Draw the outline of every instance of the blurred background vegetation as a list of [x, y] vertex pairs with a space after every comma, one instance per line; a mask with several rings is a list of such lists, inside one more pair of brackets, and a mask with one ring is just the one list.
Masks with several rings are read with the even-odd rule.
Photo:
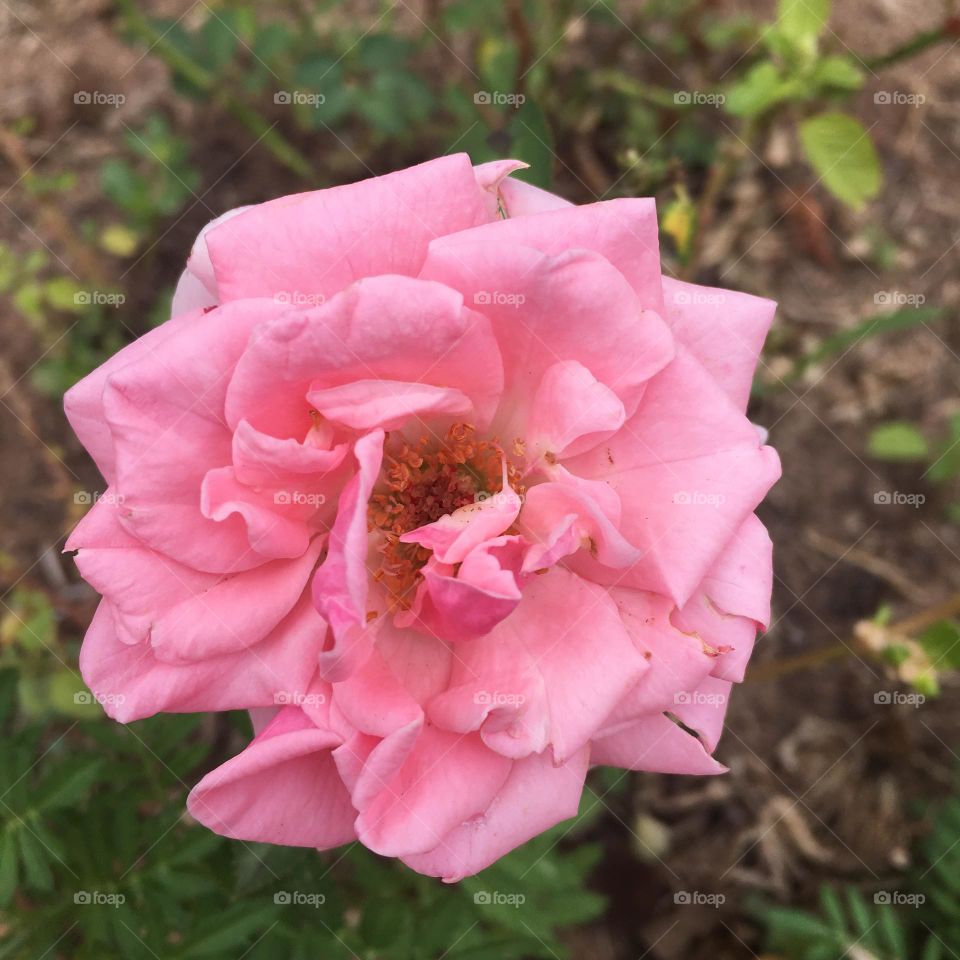
[[[0, 580], [0, 958], [488, 958], [931, 960], [960, 956], [960, 799], [957, 791], [960, 515], [960, 194], [960, 24], [954, 4], [931, 0], [646, 0], [396, 0], [390, 3], [318, 0], [5, 0], [0, 7], [0, 324], [0, 461], [3, 528]], [[777, 543], [774, 621], [733, 704], [718, 755], [731, 774], [710, 780], [594, 771], [581, 815], [464, 884], [448, 888], [356, 848], [325, 854], [227, 842], [194, 825], [183, 810], [188, 786], [238, 749], [249, 733], [245, 716], [162, 717], [122, 727], [106, 720], [77, 675], [77, 648], [96, 601], [60, 552], [66, 533], [97, 496], [99, 478], [64, 424], [62, 392], [121, 346], [167, 318], [173, 286], [198, 229], [226, 208], [367, 176], [457, 150], [478, 161], [514, 155], [532, 164], [525, 176], [580, 203], [638, 194], [658, 197], [666, 272], [699, 282], [740, 288], [781, 302], [756, 380], [751, 417], [769, 429], [786, 474], [761, 511]]]

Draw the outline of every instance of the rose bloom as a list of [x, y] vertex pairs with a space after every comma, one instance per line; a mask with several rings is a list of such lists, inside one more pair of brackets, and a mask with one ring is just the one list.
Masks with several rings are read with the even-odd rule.
[[83, 575], [103, 596], [80, 653], [82, 675], [112, 716], [124, 723], [160, 712], [251, 710], [256, 735], [245, 750], [204, 777], [188, 798], [192, 816], [227, 837], [325, 849], [353, 841], [447, 881], [473, 874], [528, 839], [576, 812], [589, 766], [708, 775], [725, 770], [713, 757], [732, 682], [741, 681], [757, 632], [769, 620], [771, 542], [753, 511], [779, 474], [778, 458], [744, 414], [752, 375], [775, 305], [767, 300], [662, 277], [654, 200], [620, 199], [577, 206], [508, 176], [524, 164], [505, 160], [475, 167], [461, 154], [355, 184], [290, 196], [227, 213], [201, 231], [175, 293], [172, 319], [126, 347], [67, 393], [66, 414], [110, 486], [67, 541]]

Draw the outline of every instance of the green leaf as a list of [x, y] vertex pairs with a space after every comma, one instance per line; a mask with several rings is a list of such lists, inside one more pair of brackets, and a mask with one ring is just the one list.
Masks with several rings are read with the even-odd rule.
[[779, 12], [777, 24], [780, 32], [792, 42], [801, 47], [809, 45], [821, 34], [829, 18], [831, 5], [830, 0], [779, 0], [778, 8]]
[[8, 826], [3, 834], [0, 844], [0, 906], [5, 906], [10, 903], [17, 888], [18, 878], [18, 862], [17, 849], [13, 830]]
[[102, 759], [87, 755], [76, 758], [62, 759], [44, 780], [35, 798], [36, 808], [44, 811], [58, 809], [75, 805], [88, 794], [92, 786], [97, 780], [104, 763]]
[[399, 899], [382, 897], [369, 899], [364, 907], [360, 928], [360, 932], [367, 944], [376, 948], [383, 948], [403, 938], [404, 933], [409, 933], [412, 918], [409, 906]]
[[18, 670], [11, 668], [0, 669], [0, 727], [5, 726], [10, 719], [15, 715], [16, 703], [16, 694], [18, 682]]
[[360, 63], [367, 69], [375, 73], [403, 71], [411, 51], [410, 43], [403, 38], [386, 33], [364, 35], [358, 46]]
[[241, 903], [202, 924], [203, 932], [186, 947], [181, 954], [184, 960], [234, 953], [238, 947], [246, 943], [251, 936], [269, 927], [276, 913], [276, 908], [272, 905], [253, 910], [248, 904]]
[[226, 66], [234, 56], [238, 43], [237, 31], [234, 25], [229, 11], [215, 12], [211, 10], [211, 15], [204, 23], [200, 31], [200, 39], [204, 54], [203, 58], [204, 66], [216, 71], [220, 70]]
[[800, 139], [808, 160], [826, 188], [840, 200], [855, 209], [859, 209], [878, 195], [882, 181], [882, 174], [878, 157], [868, 131], [854, 118], [842, 113], [825, 113], [806, 120], [800, 125]]
[[509, 129], [512, 139], [511, 155], [530, 164], [530, 168], [519, 172], [517, 176], [541, 187], [549, 187], [552, 178], [553, 146], [553, 137], [544, 113], [533, 101], [528, 101], [520, 105], [510, 120]]
[[929, 447], [922, 433], [912, 424], [905, 422], [889, 422], [874, 429], [869, 436], [868, 449], [871, 455], [880, 460], [913, 462], [925, 460], [929, 455]]
[[863, 340], [889, 332], [911, 329], [915, 326], [934, 322], [943, 316], [943, 309], [930, 307], [913, 308], [908, 307], [889, 313], [882, 313], [871, 316], [852, 328], [843, 330], [824, 339], [820, 346], [798, 360], [789, 376], [791, 379], [802, 375], [809, 367], [845, 351]]
[[802, 96], [806, 90], [794, 79], [783, 77], [775, 64], [767, 60], [757, 64], [750, 69], [741, 80], [729, 87], [726, 92], [724, 106], [727, 112], [734, 116], [746, 118], [759, 116], [778, 103], [790, 99], [796, 99]]
[[864, 73], [850, 57], [833, 55], [818, 60], [813, 70], [812, 79], [816, 85], [825, 88], [846, 91], [853, 91], [861, 88], [864, 81]]
[[954, 621], [942, 620], [929, 627], [918, 639], [921, 645], [929, 658], [934, 669], [939, 670], [960, 670], [960, 624]]
[[23, 861], [25, 877], [28, 883], [34, 890], [49, 891], [53, 888], [53, 879], [49, 865], [47, 852], [43, 846], [31, 832], [28, 826], [24, 825], [18, 832], [21, 856]]

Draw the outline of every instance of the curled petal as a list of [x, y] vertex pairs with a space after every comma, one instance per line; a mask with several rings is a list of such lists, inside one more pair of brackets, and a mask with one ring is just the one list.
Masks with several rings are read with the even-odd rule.
[[381, 464], [384, 433], [377, 429], [358, 440], [353, 451], [360, 468], [341, 494], [337, 517], [329, 539], [327, 556], [317, 571], [313, 581], [313, 597], [318, 609], [330, 625], [334, 645], [322, 654], [320, 660], [321, 673], [329, 681], [346, 679], [369, 654], [372, 644], [372, 630], [376, 627], [367, 625], [368, 574], [366, 564], [369, 545], [367, 527], [367, 504]]
[[385, 856], [402, 856], [425, 852], [436, 847], [451, 830], [464, 821], [481, 814], [488, 808], [510, 772], [511, 762], [486, 748], [478, 735], [459, 735], [428, 726], [422, 729], [415, 745], [396, 774], [361, 812], [356, 822], [357, 835], [368, 848]]
[[576, 815], [589, 761], [589, 748], [584, 748], [561, 765], [554, 765], [547, 754], [533, 755], [513, 763], [508, 778], [483, 814], [462, 823], [450, 831], [436, 847], [425, 853], [402, 857], [406, 864], [419, 872], [453, 882], [477, 873], [511, 850], [558, 823]]
[[187, 807], [194, 817], [216, 833], [236, 839], [324, 849], [341, 845], [355, 838], [353, 823], [355, 813], [330, 752], [342, 742], [336, 733], [316, 727], [299, 708], [289, 707], [281, 711], [243, 752], [206, 775], [190, 793]]
[[593, 764], [614, 766], [631, 770], [643, 770], [651, 772], [700, 775], [725, 773], [727, 768], [712, 758], [698, 738], [688, 733], [664, 714], [645, 717], [613, 734], [594, 740], [591, 746], [591, 760]]

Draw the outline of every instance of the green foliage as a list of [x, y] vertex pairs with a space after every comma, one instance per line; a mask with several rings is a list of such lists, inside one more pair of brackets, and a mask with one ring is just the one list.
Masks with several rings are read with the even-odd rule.
[[190, 166], [188, 141], [173, 132], [165, 118], [158, 114], [149, 116], [142, 130], [127, 129], [124, 137], [133, 158], [114, 158], [105, 162], [101, 176], [102, 188], [109, 199], [126, 215], [131, 229], [143, 235], [152, 233], [160, 219], [176, 213], [195, 193], [199, 184], [199, 173]]
[[878, 459], [894, 461], [917, 461], [925, 459], [929, 451], [928, 444], [922, 433], [911, 424], [902, 422], [889, 422], [876, 428], [871, 432], [868, 442], [868, 449], [871, 455]]
[[[954, 414], [948, 421], [946, 434], [933, 443], [929, 442], [917, 426], [906, 422], [888, 422], [877, 427], [871, 432], [868, 445], [869, 453], [880, 460], [895, 462], [911, 462], [927, 465], [922, 475], [933, 483], [944, 486], [952, 484], [960, 477], [960, 414]], [[960, 523], [960, 504], [955, 502], [948, 507], [949, 515]]]
[[841, 357], [849, 350], [865, 340], [886, 334], [912, 329], [917, 326], [936, 322], [944, 316], [943, 309], [931, 307], [907, 307], [891, 312], [884, 312], [870, 316], [854, 326], [826, 337], [817, 347], [796, 360], [792, 369], [784, 379], [789, 381], [799, 378], [812, 368], [834, 358]]
[[[34, 960], [57, 943], [57, 954], [81, 960], [120, 956], [134, 960], [191, 960], [245, 957], [257, 960], [330, 958], [334, 960], [433, 960], [440, 955], [465, 960], [506, 957], [566, 957], [558, 932], [566, 924], [587, 922], [603, 913], [603, 900], [584, 887], [600, 852], [582, 841], [569, 852], [557, 844], [572, 826], [560, 825], [467, 882], [449, 885], [419, 875], [396, 862], [382, 859], [359, 847], [327, 853], [229, 841], [191, 822], [182, 814], [186, 790], [214, 760], [199, 717], [163, 716], [124, 727], [97, 717], [60, 729], [26, 721], [17, 705], [18, 674], [0, 669], [0, 762], [6, 789], [0, 809], [0, 960]], [[593, 810], [584, 812], [572, 834], [590, 821]]]
[[960, 798], [954, 796], [939, 812], [921, 846], [918, 866], [908, 875], [888, 885], [888, 889], [865, 893], [851, 884], [839, 893], [825, 886], [822, 890], [817, 912], [762, 904], [755, 908], [765, 929], [767, 948], [788, 960], [836, 960], [843, 957], [861, 957], [873, 960], [945, 960], [960, 953]]
[[824, 184], [836, 197], [856, 210], [879, 194], [882, 181], [882, 175], [878, 157], [868, 131], [854, 117], [834, 112], [817, 115], [803, 122], [800, 127], [800, 139], [809, 162]]

